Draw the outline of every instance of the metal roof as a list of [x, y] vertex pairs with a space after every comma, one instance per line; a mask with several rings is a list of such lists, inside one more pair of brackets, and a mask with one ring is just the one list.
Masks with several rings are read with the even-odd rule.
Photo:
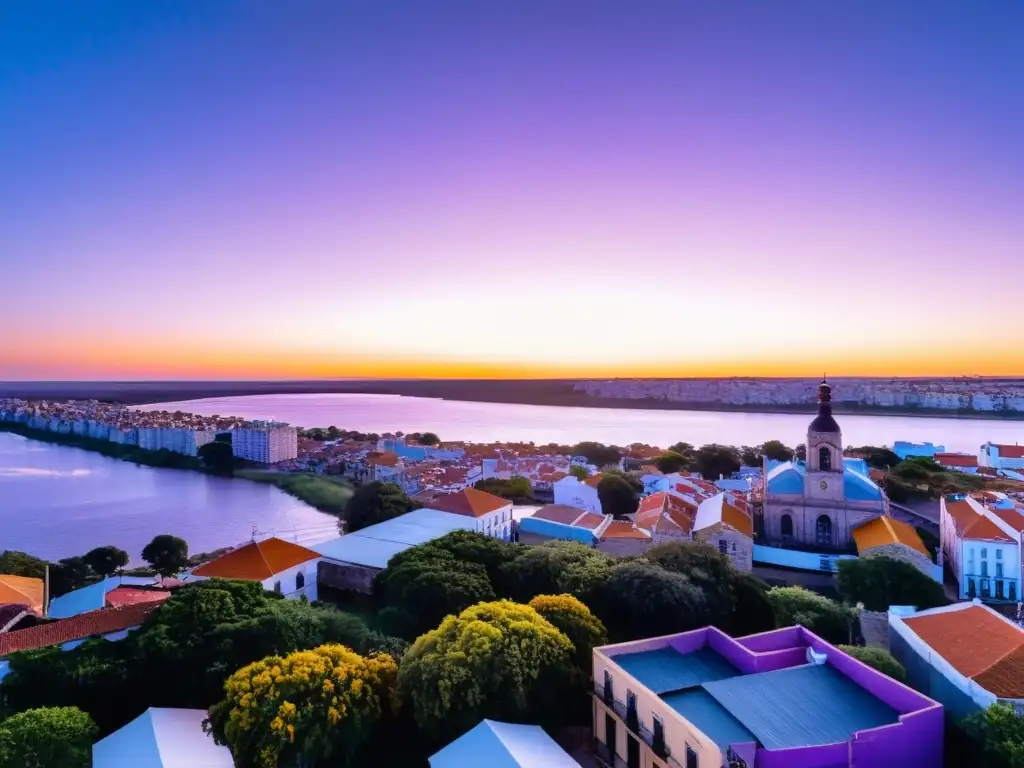
[[723, 657], [706, 647], [691, 653], [682, 654], [670, 647], [654, 650], [613, 656], [612, 660], [635, 679], [656, 694], [661, 694], [696, 687], [706, 682], [720, 680], [740, 675], [739, 671]]
[[485, 719], [475, 727], [429, 758], [430, 768], [463, 768], [467, 766], [487, 766], [491, 768], [579, 768], [579, 763], [571, 757], [539, 726], [502, 723]]
[[106, 593], [122, 585], [131, 586], [155, 585], [156, 577], [112, 576], [90, 585], [67, 593], [51, 600], [47, 617], [59, 619], [68, 618], [89, 611], [100, 609], [104, 607]]
[[768, 749], [778, 749], [848, 742], [855, 732], [898, 722], [898, 714], [890, 707], [828, 665], [809, 664], [797, 667], [705, 683], [704, 689]]
[[700, 731], [711, 739], [724, 751], [732, 744], [756, 742], [755, 736], [708, 693], [702, 689], [693, 689], [663, 696], [664, 701]]
[[93, 745], [92, 752], [94, 768], [232, 768], [234, 764], [230, 750], [226, 747], [216, 745], [212, 737], [203, 732], [202, 724], [207, 715], [207, 710], [150, 708], [136, 719]]

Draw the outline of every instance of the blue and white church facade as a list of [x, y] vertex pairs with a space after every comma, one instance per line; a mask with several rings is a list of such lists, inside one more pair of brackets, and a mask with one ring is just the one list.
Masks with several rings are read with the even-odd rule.
[[889, 511], [889, 501], [883, 490], [869, 478], [864, 461], [856, 459], [844, 459], [842, 433], [832, 414], [831, 388], [825, 380], [819, 385], [818, 413], [807, 429], [806, 460], [766, 464], [762, 483], [762, 519], [759, 523], [759, 538], [770, 544], [790, 544], [833, 550], [845, 550], [854, 548], [852, 532], [858, 526]]

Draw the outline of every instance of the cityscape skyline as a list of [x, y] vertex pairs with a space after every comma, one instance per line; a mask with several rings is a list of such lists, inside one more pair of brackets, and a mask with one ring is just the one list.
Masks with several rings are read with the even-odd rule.
[[622, 377], [653, 376], [1006, 376], [1024, 375], [1024, 326], [1013, 318], [1024, 276], [1024, 52], [1017, 40], [1024, 8], [1010, 1], [969, 8], [944, 0], [921, 7], [875, 0], [843, 8], [798, 0], [737, 11], [734, 2], [702, 8], [650, 1], [642, 9], [601, 2], [486, 4], [448, 0], [425, 7], [399, 3], [193, 4], [88, 0], [55, 13], [44, 5], [11, 7], [0, 14], [0, 248], [4, 287], [0, 324], [0, 380]]

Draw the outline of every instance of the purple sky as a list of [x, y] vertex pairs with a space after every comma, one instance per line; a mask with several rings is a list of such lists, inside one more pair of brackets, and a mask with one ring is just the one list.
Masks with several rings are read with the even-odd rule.
[[332, 0], [320, 2], [104, 2], [5, 4], [0, 13], [0, 329], [0, 378], [114, 378], [355, 375], [752, 374], [1024, 373], [1024, 44], [1024, 5], [1012, 0], [986, 2], [748, 3]]

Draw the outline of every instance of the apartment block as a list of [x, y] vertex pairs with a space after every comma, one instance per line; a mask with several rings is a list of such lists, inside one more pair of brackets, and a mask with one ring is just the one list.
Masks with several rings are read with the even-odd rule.
[[231, 433], [232, 439], [232, 450], [235, 457], [266, 464], [272, 464], [295, 459], [298, 455], [298, 437], [296, 428], [283, 423], [271, 422], [254, 422], [249, 426], [233, 429]]

